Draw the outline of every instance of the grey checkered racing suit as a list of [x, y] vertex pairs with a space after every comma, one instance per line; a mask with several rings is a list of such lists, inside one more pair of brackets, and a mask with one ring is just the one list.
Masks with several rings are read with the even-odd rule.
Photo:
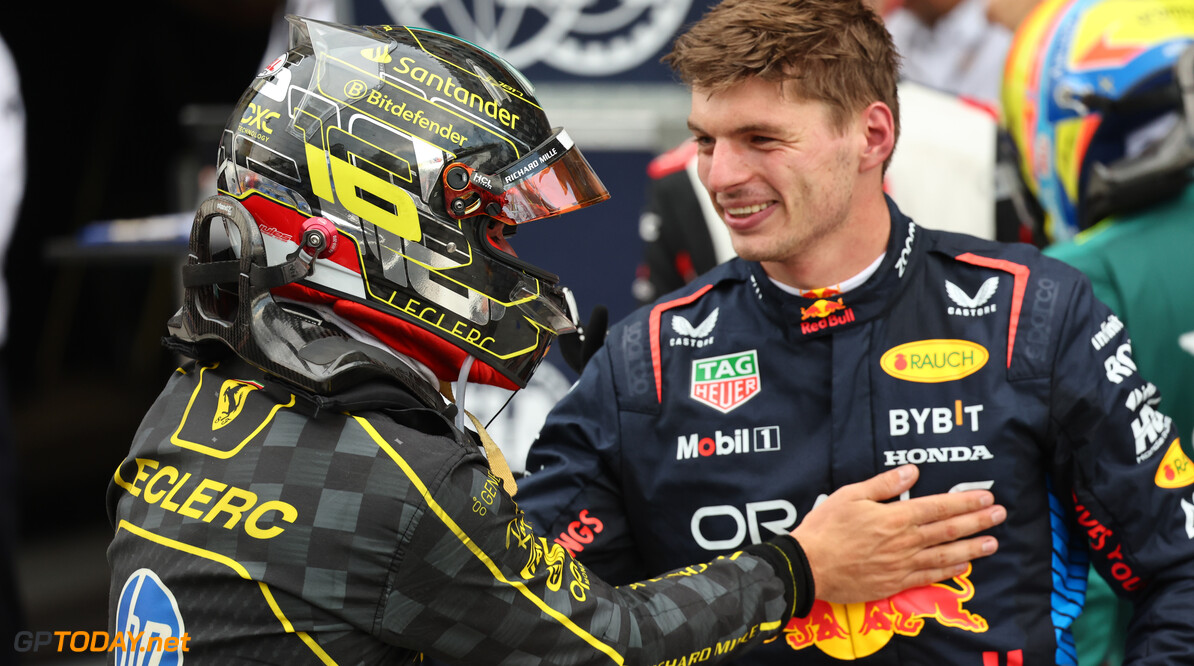
[[116, 532], [108, 553], [112, 571], [109, 629], [129, 647], [111, 652], [111, 663], [140, 663], [138, 649], [156, 638], [165, 664], [183, 654], [187, 663], [360, 664], [412, 662], [422, 653], [448, 662], [486, 664], [717, 663], [774, 635], [790, 617], [794, 601], [791, 577], [776, 576], [778, 547], [765, 544], [646, 582], [614, 588], [593, 577], [560, 546], [538, 537], [488, 465], [474, 434], [458, 431], [445, 411], [423, 405], [396, 384], [374, 381], [337, 396], [310, 395], [237, 360], [180, 367], [148, 413], [109, 485], [107, 507]]

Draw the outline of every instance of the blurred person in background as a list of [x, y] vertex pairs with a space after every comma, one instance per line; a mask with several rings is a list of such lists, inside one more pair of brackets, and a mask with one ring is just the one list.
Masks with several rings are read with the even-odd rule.
[[[1171, 417], [1188, 453], [1194, 429], [1194, 167], [1194, 9], [1187, 0], [1046, 0], [1021, 23], [1009, 60], [1004, 85], [1005, 122], [1015, 140], [1024, 180], [1047, 213], [1046, 228], [1052, 243], [1044, 251], [1077, 267], [1090, 278], [1095, 295], [1116, 313], [1107, 329], [1123, 327], [1132, 335], [1134, 367], [1152, 382], [1141, 394], [1142, 410], [1159, 406], [1154, 387], [1165, 397], [1163, 413]], [[1131, 606], [1111, 593], [1117, 582], [1091, 571], [1087, 605], [1074, 627], [1081, 665], [1121, 664]], [[1184, 503], [1187, 537], [1194, 537], [1194, 508], [1188, 496]], [[1142, 460], [1154, 452], [1136, 447]]]
[[16, 63], [6, 43], [0, 39], [0, 638], [7, 639], [23, 628], [20, 596], [16, 581], [15, 556], [19, 527], [18, 522], [17, 465], [10, 408], [7, 357], [8, 324], [10, 316], [8, 290], [3, 268], [23, 198], [25, 183], [25, 113]]
[[969, 98], [994, 107], [998, 104], [1002, 71], [1011, 38], [1011, 30], [988, 17], [987, 0], [904, 0], [900, 2], [885, 3], [876, 2], [901, 57], [902, 74], [906, 78], [936, 89]]
[[991, 22], [1001, 25], [1014, 32], [1023, 20], [1041, 0], [987, 0], [987, 16]]

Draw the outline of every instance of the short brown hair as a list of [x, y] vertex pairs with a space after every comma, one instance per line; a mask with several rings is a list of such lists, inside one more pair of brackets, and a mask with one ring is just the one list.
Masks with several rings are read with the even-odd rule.
[[797, 97], [828, 104], [835, 126], [844, 130], [849, 116], [876, 101], [882, 101], [892, 110], [897, 138], [900, 131], [897, 86], [899, 58], [883, 20], [861, 0], [723, 0], [675, 40], [672, 50], [663, 59], [689, 87], [711, 93], [722, 91], [748, 78], [756, 77], [777, 82], [793, 82]]

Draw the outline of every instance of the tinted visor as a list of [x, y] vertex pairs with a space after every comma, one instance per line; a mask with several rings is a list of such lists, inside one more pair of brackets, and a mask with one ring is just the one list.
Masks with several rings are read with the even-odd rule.
[[493, 176], [476, 173], [472, 176], [472, 183], [489, 194], [496, 206], [485, 206], [485, 214], [509, 224], [517, 224], [553, 216], [593, 204], [608, 199], [610, 195], [579, 150], [562, 128], [557, 128], [549, 139], [518, 161]]

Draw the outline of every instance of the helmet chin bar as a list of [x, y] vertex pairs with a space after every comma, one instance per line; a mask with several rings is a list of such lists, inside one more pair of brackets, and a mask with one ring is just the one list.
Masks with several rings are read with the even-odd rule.
[[[336, 231], [329, 221], [313, 217], [303, 229], [302, 242], [283, 264], [267, 267], [264, 241], [255, 220], [238, 200], [218, 194], [202, 202], [197, 209], [191, 233], [188, 262], [183, 268], [184, 304], [166, 325], [170, 336], [189, 344], [198, 358], [211, 343], [222, 343], [250, 364], [314, 393], [331, 394], [371, 378], [388, 378], [398, 381], [430, 407], [443, 405], [438, 393], [395, 355], [349, 337], [315, 319], [295, 315], [277, 304], [269, 289], [293, 282], [310, 274], [318, 257], [331, 253], [336, 243]], [[211, 224], [217, 220], [223, 223], [238, 259], [214, 262], [211, 250]]]

